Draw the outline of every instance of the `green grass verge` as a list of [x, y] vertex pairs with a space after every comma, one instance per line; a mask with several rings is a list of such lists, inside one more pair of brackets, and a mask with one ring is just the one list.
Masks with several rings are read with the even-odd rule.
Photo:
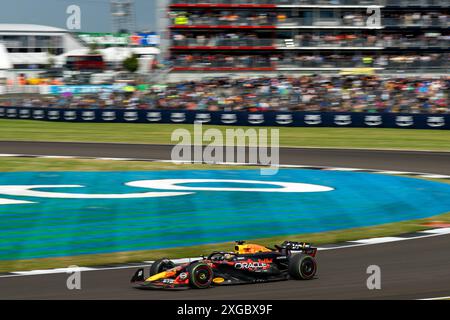
[[[158, 144], [175, 144], [171, 140], [171, 135], [174, 129], [182, 128], [192, 131], [193, 125], [153, 124], [91, 123], [65, 123], [23, 120], [14, 120], [2, 119], [0, 123], [0, 140], [7, 141], [47, 141], [70, 142], [94, 142]], [[375, 128], [298, 128], [277, 127], [280, 131], [280, 145], [287, 147], [321, 147], [344, 148], [391, 149], [450, 151], [450, 130], [383, 129]], [[214, 126], [222, 131], [231, 128], [235, 129], [239, 127]], [[204, 126], [204, 130], [213, 127], [211, 126]], [[240, 127], [246, 130], [250, 127]]]
[[[170, 170], [215, 169], [230, 169], [230, 166], [222, 165], [194, 164], [177, 164], [160, 162], [130, 161], [115, 161], [96, 159], [54, 159], [34, 158], [0, 157], [0, 172], [12, 172], [35, 171], [153, 171]], [[248, 169], [250, 166], [232, 166], [233, 169]]]
[[[117, 263], [138, 262], [146, 260], [153, 260], [164, 257], [176, 258], [202, 255], [214, 250], [232, 250], [233, 242], [214, 244], [156, 250], [136, 251], [54, 258], [11, 261], [0, 261], [0, 272], [67, 267], [71, 265], [88, 266]], [[109, 171], [142, 170], [171, 170], [194, 169], [216, 169], [231, 168], [228, 166], [206, 165], [181, 165], [166, 163], [94, 160], [68, 159], [44, 159], [0, 157], [0, 172], [31, 171]], [[245, 239], [265, 245], [271, 245], [280, 243], [286, 239], [311, 242], [317, 245], [373, 237], [389, 236], [428, 229], [424, 224], [435, 221], [443, 223], [450, 223], [450, 213], [429, 218], [374, 226], [326, 232], [295, 235], [288, 235], [259, 239]], [[249, 168], [242, 166], [233, 166], [233, 168]], [[437, 179], [428, 179], [438, 181]]]

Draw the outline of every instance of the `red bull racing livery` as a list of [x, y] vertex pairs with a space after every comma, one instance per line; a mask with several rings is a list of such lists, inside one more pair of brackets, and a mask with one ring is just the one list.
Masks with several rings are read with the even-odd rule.
[[243, 241], [237, 241], [234, 252], [213, 252], [208, 256], [198, 260], [179, 265], [168, 259], [161, 259], [154, 262], [150, 268], [150, 273], [148, 277], [144, 276], [144, 268], [137, 270], [131, 280], [134, 287], [141, 289], [185, 289], [192, 288], [203, 289], [223, 285], [258, 283], [293, 279], [300, 280], [309, 280], [314, 278], [317, 272], [317, 264], [315, 258], [318, 249], [306, 243], [286, 241], [280, 245], [275, 245], [275, 249], [253, 244], [247, 244]]

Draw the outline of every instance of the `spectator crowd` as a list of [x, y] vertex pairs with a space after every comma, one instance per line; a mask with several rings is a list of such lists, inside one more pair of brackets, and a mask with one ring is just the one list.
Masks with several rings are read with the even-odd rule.
[[[219, 11], [197, 10], [188, 13], [176, 11], [169, 13], [173, 26], [177, 27], [188, 26], [304, 26], [325, 25], [361, 27], [367, 26], [367, 15], [365, 11], [361, 12], [348, 11], [337, 14], [330, 11], [330, 17], [324, 18], [315, 18], [307, 16], [294, 16], [289, 12], [266, 12], [244, 11]], [[385, 26], [426, 27], [438, 27], [447, 28], [449, 25], [449, 14], [441, 11], [423, 13], [419, 12], [411, 12], [401, 13], [393, 11], [387, 11], [381, 18], [381, 24]]]
[[436, 68], [446, 70], [449, 66], [449, 53], [413, 53], [378, 54], [374, 55], [369, 53], [347, 54], [338, 53], [324, 54], [317, 53], [277, 54], [225, 54], [203, 53], [190, 53], [175, 54], [171, 58], [171, 62], [174, 67], [185, 68], [230, 68], [234, 69], [239, 68], [268, 68], [282, 70], [285, 68], [340, 68], [373, 67], [391, 69], [395, 70], [400, 69], [404, 70], [413, 69], [416, 71], [423, 71], [427, 69]]
[[450, 77], [436, 77], [413, 76], [392, 77], [376, 75], [313, 75], [296, 77], [285, 76], [273, 77], [256, 77], [233, 79], [225, 77], [175, 83], [150, 87], [145, 91], [123, 92], [119, 91], [113, 92], [108, 91], [87, 95], [68, 95], [0, 100], [0, 106], [46, 107], [51, 108], [96, 108], [109, 109], [113, 108], [144, 109], [231, 111], [307, 111], [378, 112], [433, 113], [450, 113], [448, 101], [449, 93]]
[[386, 47], [423, 47], [427, 46], [447, 48], [450, 43], [450, 35], [447, 33], [435, 32], [414, 34], [398, 33], [371, 34], [362, 32], [359, 33], [355, 32], [348, 33], [338, 32], [325, 32], [323, 31], [314, 33], [310, 32], [304, 32], [293, 34], [291, 38], [284, 36], [284, 38], [274, 38], [274, 36], [266, 33], [262, 34], [245, 32], [207, 33], [172, 33], [172, 42], [174, 47], [180, 46], [195, 47], [206, 47], [229, 46], [237, 47], [242, 46], [257, 46], [296, 47], [375, 47], [379, 48]]

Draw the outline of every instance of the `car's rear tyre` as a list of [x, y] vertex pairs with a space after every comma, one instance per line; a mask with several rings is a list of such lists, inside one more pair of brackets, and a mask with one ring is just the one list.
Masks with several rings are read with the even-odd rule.
[[164, 258], [162, 259], [157, 260], [151, 265], [150, 270], [150, 276], [152, 276], [159, 273], [170, 269], [176, 266], [175, 265], [170, 259]]
[[315, 259], [311, 256], [303, 254], [296, 254], [291, 256], [289, 262], [288, 271], [289, 275], [295, 279], [300, 280], [308, 280], [312, 279], [315, 275], [317, 271], [317, 264]]
[[189, 273], [189, 283], [192, 288], [201, 289], [205, 289], [210, 287], [212, 282], [213, 276], [213, 272], [211, 268], [208, 264], [201, 262], [197, 262], [190, 265], [187, 269]]

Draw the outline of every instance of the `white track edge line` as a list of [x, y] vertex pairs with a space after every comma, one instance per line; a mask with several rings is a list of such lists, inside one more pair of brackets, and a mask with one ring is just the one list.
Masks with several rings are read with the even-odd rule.
[[450, 296], [446, 296], [444, 297], [437, 297], [433, 298], [417, 299], [418, 300], [426, 301], [439, 300], [450, 300]]

